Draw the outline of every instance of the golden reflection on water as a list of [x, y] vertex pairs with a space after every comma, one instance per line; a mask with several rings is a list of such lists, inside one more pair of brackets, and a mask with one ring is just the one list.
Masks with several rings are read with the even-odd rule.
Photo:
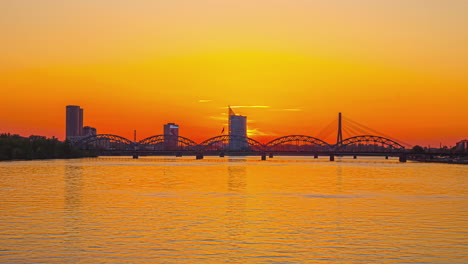
[[257, 157], [207, 158], [198, 162], [192, 158], [144, 157], [139, 159], [102, 157], [95, 159], [7, 162], [0, 162], [0, 262], [11, 263], [37, 262], [56, 263], [73, 262], [144, 263], [404, 263], [412, 262], [429, 263], [467, 263], [468, 246], [466, 241], [468, 213], [466, 177], [468, 173], [468, 166], [443, 164], [401, 163], [394, 159], [370, 158], [354, 160], [339, 157], [335, 162], [307, 157], [280, 157], [261, 162]]

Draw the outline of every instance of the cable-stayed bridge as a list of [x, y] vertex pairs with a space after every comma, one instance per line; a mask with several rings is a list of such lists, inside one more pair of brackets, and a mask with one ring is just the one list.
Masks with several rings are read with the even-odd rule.
[[[317, 136], [299, 135], [286, 135], [264, 143], [248, 137], [228, 135], [219, 135], [198, 143], [186, 137], [158, 135], [152, 136], [139, 141], [133, 141], [117, 135], [107, 134], [99, 134], [86, 137], [74, 142], [75, 147], [101, 155], [119, 156], [129, 155], [134, 157], [156, 155], [168, 155], [183, 156], [194, 155], [197, 159], [201, 159], [206, 155], [218, 155], [222, 157], [226, 155], [259, 155], [265, 160], [267, 156], [271, 158], [277, 155], [308, 155], [316, 157], [323, 156], [329, 156], [332, 162], [336, 156], [381, 156], [398, 156], [401, 162], [406, 162], [407, 149], [410, 145], [361, 124], [348, 118], [343, 118], [340, 112], [338, 118], [323, 129]], [[337, 133], [336, 143], [331, 144], [321, 139], [329, 137], [331, 133]], [[233, 141], [242, 144], [231, 144]], [[237, 146], [234, 150], [233, 145]]]

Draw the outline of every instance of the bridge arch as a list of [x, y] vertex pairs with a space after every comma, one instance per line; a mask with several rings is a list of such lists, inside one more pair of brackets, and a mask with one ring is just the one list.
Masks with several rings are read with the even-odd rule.
[[156, 135], [145, 138], [138, 142], [139, 148], [141, 150], [194, 150], [198, 144], [192, 140], [188, 138], [180, 136]]
[[81, 139], [77, 141], [73, 144], [80, 149], [91, 149], [112, 150], [131, 150], [135, 148], [135, 143], [128, 139], [117, 135], [109, 134], [99, 134], [95, 135], [92, 135]]
[[381, 152], [395, 152], [402, 151], [406, 148], [399, 143], [393, 140], [384, 137], [371, 135], [359, 135], [361, 136], [356, 136], [345, 139], [335, 145], [335, 151], [343, 152], [347, 151], [354, 152], [360, 151]]
[[199, 150], [202, 151], [264, 151], [265, 148], [263, 144], [251, 138], [242, 136], [226, 135], [219, 135], [221, 136], [216, 136], [208, 139], [199, 144]]
[[[266, 150], [277, 151], [328, 151], [332, 148], [328, 143], [320, 139], [314, 137], [303, 135], [289, 135], [287, 136], [279, 137], [265, 144]], [[296, 144], [290, 144], [294, 142]]]

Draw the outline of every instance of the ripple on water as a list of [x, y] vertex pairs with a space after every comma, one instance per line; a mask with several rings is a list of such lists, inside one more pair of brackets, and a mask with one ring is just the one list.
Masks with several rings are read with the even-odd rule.
[[310, 157], [277, 157], [262, 163], [258, 157], [217, 158], [211, 156], [199, 162], [191, 158], [142, 157], [139, 161], [128, 158], [108, 158], [0, 163], [0, 263], [42, 262], [47, 263], [82, 262], [169, 263], [451, 263], [468, 263], [468, 224], [467, 184], [468, 166], [450, 166], [443, 164], [406, 163], [401, 164], [394, 160], [387, 161], [374, 158], [338, 159], [334, 164], [324, 159], [315, 160]]

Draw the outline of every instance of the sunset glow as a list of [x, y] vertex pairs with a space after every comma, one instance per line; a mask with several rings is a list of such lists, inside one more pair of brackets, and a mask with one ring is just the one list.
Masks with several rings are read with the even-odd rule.
[[[162, 133], [163, 123], [173, 122], [180, 125], [180, 135], [199, 142], [220, 133], [227, 124], [227, 106], [231, 105], [237, 113], [248, 116], [248, 132], [251, 137], [263, 141], [290, 134], [317, 136], [341, 111], [344, 116], [403, 141], [426, 146], [443, 144], [451, 146], [468, 135], [468, 11], [468, 2], [459, 0], [334, 1], [235, 0], [112, 1], [108, 0], [59, 1], [8, 0], [0, 2], [0, 87], [3, 101], [0, 105], [0, 133], [35, 134], [65, 138], [65, 105], [80, 105], [84, 110], [84, 124], [98, 128], [98, 133], [110, 133], [132, 138], [135, 128], [139, 139]], [[336, 133], [325, 139], [333, 143]]]

